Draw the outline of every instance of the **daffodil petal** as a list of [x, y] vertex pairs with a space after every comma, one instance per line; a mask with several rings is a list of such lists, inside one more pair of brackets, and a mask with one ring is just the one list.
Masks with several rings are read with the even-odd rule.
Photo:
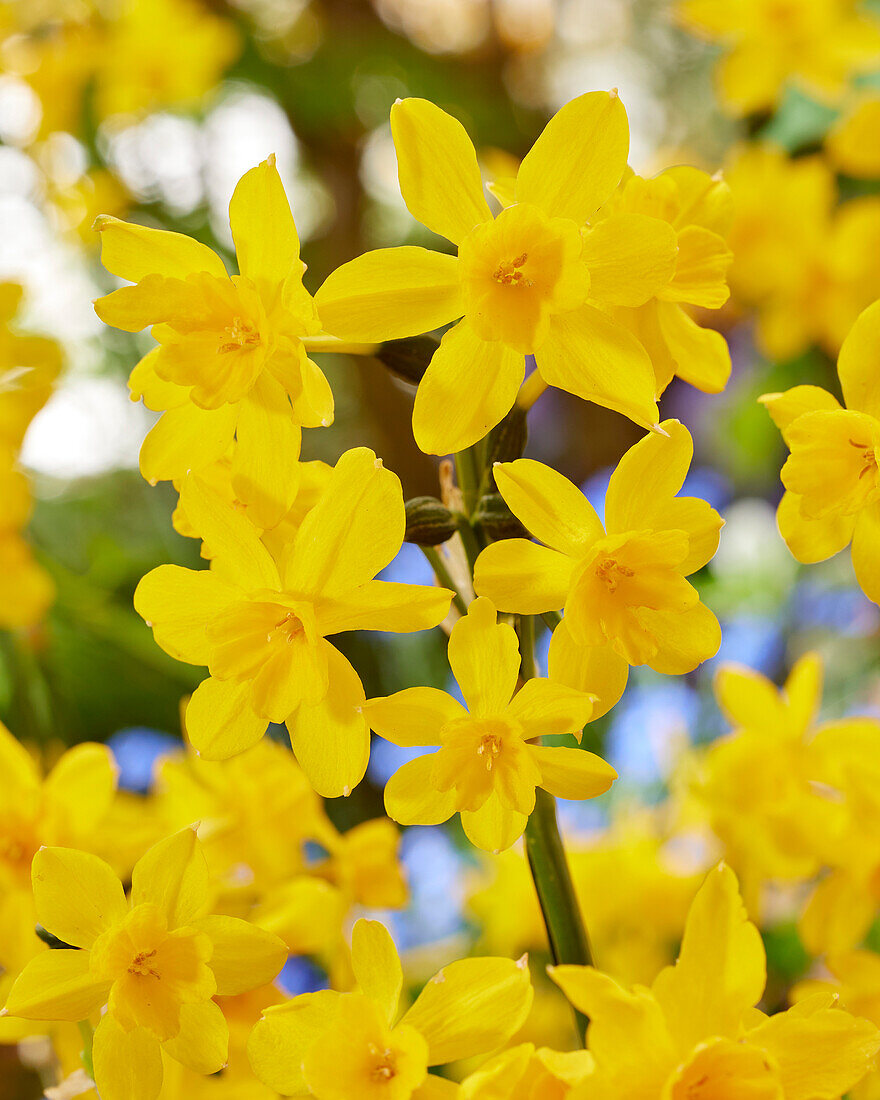
[[356, 922], [352, 931], [352, 967], [355, 978], [363, 993], [378, 1005], [388, 1023], [393, 1024], [397, 1011], [403, 983], [403, 974], [399, 956], [389, 932], [380, 921], [360, 919]]
[[458, 1083], [442, 1077], [429, 1073], [422, 1084], [416, 1088], [412, 1095], [412, 1100], [459, 1100], [460, 1094], [460, 1087]]
[[341, 266], [330, 275], [316, 294], [315, 300], [325, 332], [344, 340], [369, 342], [389, 340], [417, 335], [439, 328], [463, 314], [457, 258], [414, 246], [401, 246], [369, 252]]
[[515, 632], [509, 624], [497, 622], [495, 605], [483, 596], [470, 603], [467, 614], [456, 622], [448, 642], [448, 660], [471, 714], [478, 716], [498, 713], [506, 707], [515, 690], [520, 668], [520, 656], [518, 640]]
[[371, 699], [365, 704], [364, 711], [369, 727], [380, 736], [394, 744], [405, 747], [414, 747], [440, 744], [441, 730], [448, 722], [467, 717], [467, 712], [458, 701], [445, 692], [431, 687], [421, 686], [403, 690], [387, 697]]
[[596, 696], [591, 715], [591, 722], [609, 711], [622, 697], [628, 678], [629, 664], [609, 646], [582, 646], [576, 642], [564, 620], [555, 629], [551, 638], [548, 656], [548, 672], [550, 679], [582, 692], [590, 693]]
[[394, 104], [391, 109], [391, 130], [397, 155], [400, 189], [410, 213], [426, 227], [457, 244], [477, 225], [491, 219], [491, 212], [484, 196], [482, 179], [474, 147], [464, 128], [458, 120], [426, 99], [408, 98]]
[[517, 963], [506, 959], [485, 957], [464, 959], [445, 966], [427, 984], [402, 1021], [420, 1032], [429, 1044], [429, 1065], [440, 1065], [492, 1051], [506, 1042], [523, 1024], [531, 1007], [533, 995], [528, 968], [524, 959]]
[[238, 584], [244, 589], [280, 589], [280, 580], [276, 566], [260, 539], [258, 531], [246, 516], [207, 482], [191, 473], [183, 482], [180, 492], [180, 503], [192, 528], [210, 546], [213, 556], [222, 561], [227, 575], [235, 575]]
[[540, 374], [548, 384], [617, 412], [646, 427], [652, 427], [660, 419], [655, 399], [655, 377], [651, 362], [644, 348], [630, 332], [593, 307], [583, 306], [574, 312], [553, 316], [547, 338], [534, 355]]
[[713, 329], [703, 328], [681, 307], [673, 303], [659, 302], [656, 307], [656, 317], [668, 354], [673, 362], [675, 374], [704, 393], [718, 393], [724, 389], [729, 379], [732, 367], [729, 347], [724, 337]]
[[302, 1073], [302, 1063], [310, 1048], [333, 1023], [338, 1015], [342, 995], [329, 990], [298, 996], [283, 1004], [269, 1009], [251, 1031], [247, 1045], [248, 1058], [255, 1075], [267, 1086], [286, 1096], [303, 1095], [308, 1091]]
[[166, 410], [145, 438], [140, 453], [140, 472], [150, 484], [183, 477], [192, 469], [200, 469], [223, 457], [232, 443], [238, 417], [238, 406], [228, 404], [212, 410], [202, 409], [188, 402]]
[[834, 870], [821, 880], [815, 888], [798, 922], [798, 933], [807, 951], [816, 956], [831, 955], [854, 949], [863, 941], [876, 916], [876, 903], [864, 890], [860, 882], [844, 870]]
[[329, 682], [326, 697], [314, 706], [302, 704], [286, 721], [292, 747], [297, 759], [315, 790], [324, 797], [336, 797], [349, 794], [364, 776], [369, 756], [369, 733], [363, 711], [365, 697], [361, 680], [346, 658], [328, 642], [327, 647]]
[[483, 438], [512, 408], [525, 373], [525, 356], [498, 342], [483, 341], [466, 319], [445, 333], [419, 385], [413, 412], [413, 432], [418, 446], [424, 453], [442, 455], [462, 450]]
[[539, 767], [541, 774], [541, 786], [555, 797], [566, 799], [582, 800], [596, 797], [606, 792], [618, 777], [617, 772], [599, 756], [579, 748], [544, 746], [529, 746], [528, 751]]
[[808, 652], [800, 657], [793, 666], [785, 682], [784, 691], [787, 700], [792, 725], [804, 734], [810, 728], [817, 716], [821, 700], [823, 677], [823, 666], [821, 657], [815, 652]]
[[[641, 989], [629, 992], [608, 975], [588, 966], [563, 965], [549, 968], [550, 977], [562, 990], [569, 1002], [589, 1017], [588, 1041], [590, 1050], [603, 1064], [613, 1068], [614, 1086], [623, 1090], [620, 1095], [653, 1097], [680, 1058], [673, 1046], [660, 1008], [647, 990]], [[639, 1050], [641, 1057], [631, 1058], [630, 1051]]]
[[440, 624], [448, 613], [453, 593], [446, 588], [373, 580], [335, 600], [319, 600], [316, 605], [316, 613], [320, 629], [325, 636], [338, 632], [360, 629], [405, 633], [429, 629]]
[[149, 902], [157, 906], [167, 919], [169, 928], [176, 928], [187, 924], [200, 914], [208, 900], [208, 867], [194, 828], [187, 827], [154, 845], [137, 861], [132, 872], [131, 902], [133, 906]]
[[474, 811], [461, 811], [461, 823], [465, 834], [473, 845], [485, 851], [500, 852], [509, 848], [523, 835], [528, 819], [528, 814], [512, 808], [502, 803], [497, 792], [493, 790], [481, 807]]
[[713, 685], [716, 701], [723, 714], [734, 727], [760, 731], [772, 736], [787, 727], [786, 708], [774, 684], [764, 676], [748, 667], [731, 663], [722, 665], [716, 674]]
[[730, 293], [727, 284], [727, 273], [734, 256], [723, 238], [716, 233], [697, 225], [687, 225], [678, 232], [678, 254], [674, 277], [668, 285], [657, 292], [658, 298], [672, 302], [682, 302], [709, 309], [720, 309], [728, 299]]
[[67, 750], [59, 759], [44, 783], [43, 794], [46, 805], [52, 807], [53, 812], [61, 814], [71, 832], [86, 834], [97, 826], [109, 810], [116, 791], [118, 770], [112, 752], [107, 746], [93, 743], [82, 743]]
[[[655, 433], [648, 435], [626, 451], [612, 474], [605, 500], [606, 525], [609, 533], [619, 533], [651, 526], [650, 519], [665, 507], [681, 488], [689, 468], [693, 453], [693, 442], [689, 430], [678, 421], [668, 420], [661, 424], [666, 436]], [[665, 522], [659, 529], [671, 529]]]
[[46, 950], [29, 961], [14, 982], [6, 1000], [5, 1010], [8, 1014], [32, 1020], [64, 1021], [78, 1021], [87, 1018], [106, 1002], [111, 983], [104, 981], [96, 981], [90, 972], [89, 953], [77, 950]]
[[785, 71], [779, 60], [776, 52], [768, 49], [763, 41], [757, 38], [740, 43], [718, 61], [715, 71], [717, 91], [723, 105], [736, 114], [747, 115], [772, 106], [776, 99], [781, 85], [785, 78]]
[[251, 701], [251, 682], [239, 683], [208, 678], [198, 686], [190, 699], [185, 712], [185, 723], [188, 739], [198, 754], [209, 760], [223, 760], [245, 751], [262, 739], [269, 722], [255, 713]]
[[162, 565], [152, 570], [139, 582], [134, 595], [134, 608], [153, 630], [156, 643], [174, 659], [197, 665], [207, 665], [211, 648], [206, 633], [207, 623], [242, 595], [223, 581], [211, 570], [191, 570], [173, 565]]
[[541, 678], [534, 678], [526, 681], [510, 702], [506, 713], [522, 725], [526, 739], [544, 736], [571, 734], [580, 740], [583, 727], [592, 718], [593, 700], [591, 695], [565, 685]]
[[297, 265], [301, 268], [299, 257], [299, 239], [287, 197], [272, 155], [256, 167], [245, 173], [237, 183], [230, 202], [229, 217], [240, 273], [258, 284], [280, 285]]
[[759, 930], [748, 920], [734, 873], [723, 864], [709, 872], [690, 909], [677, 963], [664, 969], [656, 979], [652, 988], [673, 1036], [682, 1049], [690, 1049], [708, 1035], [737, 1035], [744, 1014], [761, 999], [766, 981], [766, 957]]
[[34, 758], [20, 741], [12, 735], [5, 725], [0, 722], [0, 769], [5, 778], [6, 797], [24, 798], [29, 800], [38, 798], [41, 782], [40, 773]]
[[301, 429], [294, 422], [290, 402], [280, 383], [264, 372], [257, 380], [251, 391], [240, 403], [232, 465], [232, 486], [236, 497], [247, 506], [247, 517], [256, 527], [273, 528], [292, 506], [299, 484], [299, 464]]
[[478, 557], [475, 569], [475, 589], [479, 595], [489, 597], [499, 610], [524, 614], [540, 614], [562, 608], [568, 595], [575, 561], [566, 555], [523, 539], [508, 539], [489, 545]]
[[155, 369], [155, 363], [160, 351], [160, 347], [155, 347], [142, 358], [132, 371], [128, 380], [128, 384], [132, 400], [142, 399], [146, 407], [154, 411], [162, 411], [181, 406], [189, 400], [189, 389], [160, 378]]
[[835, 1007], [819, 1009], [806, 1015], [793, 1008], [769, 1018], [748, 1034], [748, 1042], [762, 1048], [779, 1066], [786, 1100], [814, 1100], [818, 1097], [835, 1098], [844, 1094], [861, 1080], [875, 1065], [875, 1056], [880, 1048], [880, 1033], [874, 1024]]
[[801, 513], [801, 497], [786, 489], [777, 510], [777, 524], [781, 535], [792, 554], [798, 561], [807, 564], [826, 560], [844, 549], [852, 540], [857, 517], [853, 514], [841, 516], [832, 514], [815, 519], [806, 517]]
[[287, 959], [288, 953], [286, 946], [277, 936], [244, 920], [232, 916], [213, 915], [193, 921], [193, 926], [206, 934], [214, 946], [208, 964], [217, 981], [217, 994], [221, 996], [234, 996], [267, 984], [275, 978]]
[[222, 278], [228, 275], [221, 259], [208, 247], [183, 234], [150, 228], [120, 220], [108, 215], [99, 215], [94, 226], [101, 236], [101, 261], [109, 272], [132, 282], [137, 282], [151, 274], [157, 274], [167, 278], [184, 279], [191, 274], [203, 271]]
[[565, 104], [552, 118], [521, 164], [516, 178], [515, 195], [517, 202], [533, 203], [551, 216], [569, 218], [581, 226], [608, 200], [620, 181], [626, 167], [629, 145], [629, 129], [625, 110], [616, 91], [586, 93]]
[[880, 604], [880, 506], [875, 503], [862, 510], [857, 516], [852, 539], [852, 561], [858, 583], [865, 595], [875, 603]]
[[590, 271], [590, 298], [606, 304], [630, 307], [641, 306], [663, 290], [676, 272], [677, 237], [671, 225], [661, 219], [634, 213], [618, 213], [604, 218], [586, 232], [582, 257]]
[[643, 622], [658, 645], [658, 653], [646, 663], [654, 670], [669, 675], [683, 675], [715, 655], [721, 645], [721, 629], [715, 614], [701, 602], [683, 612], [656, 611], [647, 609], [642, 610]]
[[285, 569], [285, 583], [289, 589], [320, 598], [347, 596], [370, 580], [395, 557], [402, 543], [405, 530], [405, 510], [400, 480], [367, 448], [361, 447], [346, 451], [337, 462], [319, 498], [301, 524]]
[[528, 459], [519, 459], [515, 461], [496, 464], [493, 471], [497, 487], [509, 508], [533, 536], [550, 548], [575, 558], [582, 557], [587, 549], [598, 539], [604, 537], [605, 531], [595, 510], [580, 490], [565, 476], [543, 463]]
[[105, 1014], [96, 1028], [93, 1045], [93, 1061], [96, 1085], [102, 1100], [156, 1100], [162, 1087], [163, 1071], [160, 1044], [150, 1032], [140, 1026], [128, 1032], [110, 1014]]
[[175, 1037], [163, 1043], [163, 1051], [172, 1058], [198, 1074], [206, 1075], [216, 1073], [227, 1064], [229, 1031], [225, 1016], [217, 1003], [210, 1000], [202, 1003], [185, 1003], [180, 1006], [180, 1031]]
[[434, 763], [433, 754], [428, 753], [404, 764], [392, 775], [385, 786], [384, 799], [386, 813], [401, 825], [436, 825], [446, 821], [458, 810], [453, 790], [438, 791], [433, 785], [432, 778]]
[[785, 391], [763, 394], [758, 400], [766, 409], [788, 443], [787, 429], [800, 416], [806, 413], [820, 410], [831, 411], [840, 410], [840, 404], [832, 394], [820, 387], [812, 385], [798, 385]]
[[127, 907], [121, 882], [105, 861], [90, 853], [59, 847], [44, 847], [35, 854], [32, 865], [32, 880], [37, 920], [51, 933], [64, 942], [80, 948], [90, 948], [99, 935], [125, 915]]

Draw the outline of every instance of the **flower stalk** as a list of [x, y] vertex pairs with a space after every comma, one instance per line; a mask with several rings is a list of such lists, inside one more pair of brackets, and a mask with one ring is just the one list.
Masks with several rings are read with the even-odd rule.
[[[555, 798], [540, 787], [536, 792], [536, 803], [525, 830], [526, 853], [547, 933], [553, 964], [592, 965], [592, 955], [588, 935], [579, 906], [558, 825]], [[533, 678], [537, 672], [534, 655], [534, 618], [522, 615], [518, 620], [523, 680]], [[579, 1037], [584, 1044], [588, 1019], [583, 1013], [575, 1009], [574, 1014]]]

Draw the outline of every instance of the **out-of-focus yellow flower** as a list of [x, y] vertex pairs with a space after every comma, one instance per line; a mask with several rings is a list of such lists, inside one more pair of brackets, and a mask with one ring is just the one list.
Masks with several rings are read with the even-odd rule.
[[880, 94], [863, 94], [855, 102], [836, 122], [825, 138], [825, 148], [831, 162], [841, 173], [855, 178], [874, 179], [880, 177], [880, 155], [875, 138], [880, 126]]
[[648, 427], [658, 422], [653, 372], [645, 349], [601, 308], [607, 305], [639, 306], [650, 299], [673, 275], [676, 251], [675, 231], [664, 221], [626, 213], [610, 215], [582, 238], [581, 229], [612, 196], [625, 170], [629, 138], [626, 114], [616, 93], [594, 92], [571, 101], [553, 117], [517, 170], [513, 203], [493, 218], [485, 198], [475, 150], [460, 123], [426, 100], [408, 99], [393, 106], [391, 118], [402, 194], [413, 217], [458, 246], [458, 258], [409, 246], [370, 252], [342, 266], [328, 278], [315, 297], [325, 330], [345, 340], [377, 340], [411, 336], [465, 318], [446, 333], [419, 386], [412, 419], [416, 443], [426, 453], [443, 454], [465, 448], [483, 437], [511, 408], [524, 375], [525, 355], [534, 353], [542, 381], [617, 411]]
[[0, 723], [0, 772], [3, 776], [4, 793], [0, 815], [0, 890], [30, 889], [30, 868], [33, 857], [43, 845], [58, 845], [89, 849], [97, 839], [97, 833], [111, 806], [115, 794], [117, 770], [111, 753], [106, 746], [90, 743], [80, 744], [66, 751], [46, 776], [42, 776], [38, 764], [25, 747]]
[[103, 1100], [155, 1100], [163, 1084], [162, 1051], [200, 1074], [217, 1072], [227, 1060], [228, 1024], [213, 996], [238, 994], [268, 982], [276, 975], [288, 954], [283, 943], [272, 934], [231, 917], [204, 915], [208, 896], [208, 870], [193, 829], [187, 828], [150, 849], [134, 867], [130, 902], [111, 868], [97, 857], [70, 848], [41, 848], [33, 862], [34, 900], [39, 921], [59, 939], [81, 950], [45, 951], [27, 964], [10, 990], [5, 1012], [33, 1020], [85, 1020], [107, 1005], [94, 1035], [93, 1059], [96, 1085]]
[[192, 474], [183, 486], [181, 499], [189, 521], [216, 555], [211, 571], [194, 571], [170, 565], [157, 568], [139, 582], [134, 607], [152, 627], [157, 643], [179, 660], [208, 666], [211, 674], [194, 692], [186, 711], [186, 730], [195, 749], [209, 759], [224, 759], [248, 748], [262, 737], [269, 722], [286, 722], [296, 756], [318, 793], [331, 797], [349, 793], [364, 775], [369, 751], [369, 735], [362, 710], [365, 695], [356, 671], [326, 637], [345, 630], [370, 629], [405, 633], [437, 626], [447, 614], [452, 594], [449, 590], [374, 580], [400, 549], [406, 525], [400, 481], [367, 448], [356, 448], [341, 456], [324, 490], [280, 559], [273, 559], [248, 519]]
[[544, 546], [520, 538], [492, 544], [477, 558], [474, 587], [503, 611], [538, 615], [564, 607], [565, 618], [554, 631], [550, 646], [550, 678], [598, 695], [597, 712], [602, 714], [620, 698], [630, 666], [645, 664], [665, 674], [683, 674], [715, 654], [720, 644], [720, 629], [714, 614], [700, 602], [696, 589], [684, 578], [708, 563], [717, 548], [722, 519], [704, 500], [675, 496], [683, 484], [694, 449], [689, 431], [677, 421], [667, 420], [661, 426], [663, 434], [651, 434], [627, 451], [612, 475], [605, 501], [605, 528], [587, 499], [566, 477], [539, 462], [525, 459], [495, 465], [497, 487], [514, 514]]
[[735, 257], [730, 276], [734, 303], [756, 314], [755, 338], [760, 350], [773, 359], [788, 359], [817, 344], [834, 356], [860, 312], [880, 295], [880, 201], [874, 197], [856, 198], [836, 207], [836, 180], [826, 161], [815, 156], [792, 159], [775, 147], [761, 146], [741, 149], [728, 165], [726, 176], [734, 198], [735, 216], [729, 240]]
[[241, 52], [241, 40], [234, 23], [216, 14], [198, 0], [124, 0], [120, 11], [103, 26], [96, 75], [96, 105], [100, 119], [117, 114], [136, 114], [169, 106], [198, 106], [200, 100], [216, 87], [223, 73]]
[[876, 67], [880, 59], [880, 28], [869, 6], [856, 0], [680, 0], [675, 7], [681, 24], [691, 31], [726, 48], [716, 72], [719, 96], [724, 107], [738, 115], [774, 108], [790, 82], [822, 100], [839, 100], [852, 76]]
[[728, 300], [727, 274], [733, 255], [726, 242], [734, 213], [729, 186], [721, 179], [689, 166], [669, 168], [650, 180], [633, 174], [625, 176], [619, 192], [606, 208], [609, 212], [647, 215], [667, 222], [676, 233], [678, 249], [673, 277], [648, 302], [636, 307], [615, 303], [610, 315], [633, 331], [650, 356], [655, 373], [657, 394], [661, 393], [676, 375], [705, 392], [718, 393], [725, 387], [732, 367], [725, 337], [712, 329], [702, 328], [691, 315], [689, 307], [717, 310]]
[[513, 1048], [492, 1059], [462, 1082], [460, 1094], [461, 1100], [535, 1100], [566, 1100], [574, 1086], [584, 1081], [593, 1069], [593, 1058], [587, 1051], [559, 1052], [546, 1048], [535, 1049], [533, 1044], [528, 1043]]
[[[105, 10], [90, 0], [84, 5], [54, 5], [8, 29], [22, 31], [4, 43], [4, 67], [27, 81], [41, 102], [42, 114], [37, 137], [57, 131], [80, 133], [89, 89], [93, 90], [93, 107], [100, 122], [110, 116], [126, 116], [129, 121], [144, 113], [168, 107], [194, 108], [215, 86], [241, 50], [241, 39], [233, 23], [210, 11], [200, 0], [120, 0]], [[38, 9], [40, 4], [28, 3], [18, 7]]]
[[297, 490], [300, 426], [327, 425], [333, 420], [333, 398], [326, 377], [309, 358], [302, 340], [320, 328], [312, 299], [303, 287], [298, 235], [273, 156], [240, 179], [230, 202], [230, 219], [241, 274], [230, 279], [220, 258], [207, 247], [183, 235], [142, 227], [102, 215], [95, 224], [102, 236], [102, 261], [109, 271], [137, 284], [117, 290], [95, 302], [96, 313], [107, 323], [133, 333], [150, 325], [159, 345], [137, 365], [130, 379], [132, 398], [143, 397], [146, 405], [165, 414], [146, 437], [141, 453], [141, 472], [150, 482], [179, 478], [224, 458], [233, 442], [232, 481], [236, 496], [246, 504], [255, 525], [273, 527], [291, 507]]
[[[645, 813], [628, 812], [617, 819], [609, 830], [588, 841], [566, 836], [567, 856], [578, 900], [596, 957], [602, 961], [603, 970], [625, 983], [648, 983], [671, 959], [699, 880], [695, 874], [678, 868], [665, 850], [658, 823]], [[515, 955], [525, 951], [546, 950], [546, 936], [534, 888], [524, 855], [513, 850], [493, 858], [468, 905], [481, 928], [479, 943], [492, 953]], [[643, 921], [645, 912], [651, 912], [651, 922]]]
[[856, 718], [816, 725], [821, 694], [822, 666], [817, 654], [807, 654], [795, 664], [783, 688], [778, 690], [766, 677], [746, 667], [723, 665], [715, 677], [715, 692], [719, 707], [735, 729], [694, 756], [691, 790], [743, 885], [744, 892], [753, 910], [758, 907], [760, 887], [768, 880], [800, 880], [809, 878], [830, 860], [841, 841], [846, 812], [839, 794], [829, 784], [828, 754], [840, 753], [853, 737], [874, 731], [880, 745], [880, 722]]
[[17, 451], [32, 419], [48, 400], [62, 366], [62, 353], [59, 345], [53, 340], [40, 336], [20, 334], [11, 326], [21, 306], [23, 289], [18, 283], [0, 282], [0, 443]]
[[777, 512], [779, 531], [797, 561], [809, 563], [825, 560], [852, 543], [852, 560], [857, 580], [865, 595], [880, 604], [880, 475], [878, 459], [880, 444], [880, 387], [878, 383], [877, 358], [880, 353], [880, 301], [862, 312], [841, 347], [837, 368], [845, 404], [843, 408], [832, 394], [816, 386], [800, 385], [782, 393], [764, 394], [760, 399], [780, 429], [791, 453], [780, 472], [785, 491]]
[[447, 693], [430, 687], [409, 688], [389, 697], [370, 700], [364, 708], [369, 725], [377, 734], [402, 747], [439, 745], [439, 750], [407, 762], [389, 780], [385, 789], [386, 812], [403, 825], [438, 825], [459, 811], [464, 832], [475, 846], [491, 851], [505, 850], [521, 836], [535, 804], [535, 791], [538, 786], [561, 798], [589, 799], [607, 791], [618, 773], [595, 754], [575, 748], [543, 746], [529, 742], [544, 735], [574, 734], [578, 739], [592, 712], [593, 696], [541, 678], [528, 679], [516, 692], [521, 663], [517, 635], [510, 625], [498, 622], [492, 601], [479, 597], [453, 628], [448, 647], [449, 661], [468, 709]]
[[131, 205], [131, 197], [119, 179], [106, 169], [95, 169], [84, 174], [73, 183], [49, 181], [49, 200], [64, 230], [74, 235], [80, 243], [92, 248], [97, 243], [93, 228], [96, 218], [101, 214], [121, 217]]
[[398, 1020], [403, 974], [398, 954], [384, 926], [374, 921], [358, 920], [352, 933], [352, 965], [360, 992], [342, 994], [331, 991], [307, 994], [268, 1009], [252, 1033], [247, 1049], [254, 1070], [261, 1080], [284, 1095], [310, 1095], [322, 1100], [350, 1100], [353, 1096], [367, 1100], [433, 1100], [456, 1095], [456, 1086], [428, 1073], [428, 1068], [489, 1052], [504, 1044], [525, 1021], [533, 996], [526, 959], [516, 963], [502, 958], [470, 958], [448, 964], [428, 982], [410, 1009]]
[[710, 873], [691, 907], [677, 964], [661, 971], [649, 990], [638, 986], [629, 991], [593, 967], [556, 966], [551, 973], [573, 1004], [589, 1016], [588, 1047], [595, 1061], [595, 1070], [571, 1096], [577, 1100], [620, 1100], [621, 1096], [679, 1100], [728, 1096], [791, 1100], [814, 1096], [837, 1097], [866, 1075], [880, 1046], [880, 1033], [873, 1024], [834, 1007], [835, 998], [821, 994], [769, 1019], [753, 1008], [763, 994], [766, 978], [765, 952], [758, 929], [747, 920], [733, 872], [722, 865]]

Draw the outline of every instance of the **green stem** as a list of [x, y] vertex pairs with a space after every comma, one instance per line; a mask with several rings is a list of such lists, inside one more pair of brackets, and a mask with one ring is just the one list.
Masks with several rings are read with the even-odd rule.
[[479, 494], [481, 472], [479, 466], [478, 457], [474, 446], [454, 454], [454, 459], [458, 486], [461, 491], [467, 516], [471, 515], [477, 503]]
[[473, 574], [476, 561], [481, 551], [481, 547], [475, 531], [467, 516], [461, 514], [457, 514], [457, 520], [458, 530], [462, 540], [466, 556], [471, 570], [471, 574]]
[[[592, 957], [588, 936], [578, 902], [557, 821], [555, 797], [538, 787], [534, 810], [530, 816], [525, 831], [527, 857], [546, 928], [553, 964], [592, 965]], [[536, 675], [534, 652], [534, 618], [521, 616], [518, 625], [522, 662], [522, 677], [528, 680]], [[588, 1019], [581, 1013], [573, 1009], [579, 1034], [584, 1043]]]
[[435, 547], [421, 546], [420, 548], [433, 569], [436, 576], [443, 586], [450, 589], [454, 592], [453, 603], [462, 615], [466, 614], [467, 608], [466, 602], [458, 590], [443, 560], [441, 555]]
[[80, 1020], [78, 1025], [83, 1044], [83, 1049], [81, 1053], [81, 1059], [85, 1070], [89, 1077], [94, 1081], [93, 1050], [93, 1030], [89, 1020]]

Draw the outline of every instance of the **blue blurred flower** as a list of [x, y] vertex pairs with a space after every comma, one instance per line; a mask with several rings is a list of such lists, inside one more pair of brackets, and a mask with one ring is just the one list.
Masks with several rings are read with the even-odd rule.
[[326, 973], [311, 960], [304, 956], [290, 956], [276, 979], [276, 984], [287, 996], [292, 997], [307, 993], [328, 989], [329, 983]]

